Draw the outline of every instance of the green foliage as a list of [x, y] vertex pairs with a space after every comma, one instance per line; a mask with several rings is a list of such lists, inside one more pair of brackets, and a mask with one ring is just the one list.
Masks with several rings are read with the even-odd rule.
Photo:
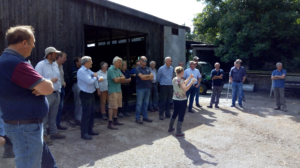
[[216, 45], [215, 54], [220, 57], [222, 61], [227, 62], [233, 61], [237, 58], [245, 59], [249, 60], [251, 69], [261, 69], [266, 62], [275, 62], [279, 61], [283, 62], [286, 68], [295, 71], [295, 68], [300, 65], [300, 0], [196, 0], [204, 2], [207, 4], [203, 12], [198, 14], [194, 20], [195, 32], [196, 36], [205, 36], [205, 42]]

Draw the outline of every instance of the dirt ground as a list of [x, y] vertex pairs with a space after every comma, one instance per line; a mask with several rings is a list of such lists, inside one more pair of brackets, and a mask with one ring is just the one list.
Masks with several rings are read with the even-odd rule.
[[[100, 132], [100, 136], [95, 136], [92, 141], [87, 141], [80, 139], [80, 132], [79, 128], [71, 128], [64, 132], [67, 136], [67, 140], [53, 140], [54, 145], [50, 148], [56, 159], [59, 168], [76, 168], [97, 167], [101, 168], [112, 167], [139, 168], [143, 167], [160, 168], [169, 167], [173, 168], [212, 167], [228, 168], [263, 167], [287, 167], [300, 168], [300, 98], [286, 98], [287, 104], [288, 112], [274, 111], [275, 104], [274, 99], [269, 99], [268, 93], [260, 92], [245, 92], [246, 100], [244, 104], [244, 109], [234, 108], [230, 108], [231, 100], [226, 101], [226, 92], [224, 89], [220, 103], [220, 109], [210, 109], [206, 108], [210, 99], [210, 94], [200, 97], [200, 102], [203, 107], [201, 108], [194, 107], [195, 113], [186, 113], [183, 129], [186, 135], [185, 138], [176, 138], [173, 133], [167, 133], [169, 118], [162, 121], [158, 119], [158, 112], [152, 113], [149, 112], [150, 119], [154, 119], [154, 123], [146, 123], [139, 125], [134, 122], [134, 117], [119, 119], [126, 124], [119, 127], [119, 130], [115, 131], [106, 129], [106, 122], [100, 119], [95, 119], [95, 126], [94, 130]], [[14, 168], [14, 159], [4, 159], [0, 158], [0, 168]], [[2, 146], [0, 150], [0, 156], [3, 152]]]

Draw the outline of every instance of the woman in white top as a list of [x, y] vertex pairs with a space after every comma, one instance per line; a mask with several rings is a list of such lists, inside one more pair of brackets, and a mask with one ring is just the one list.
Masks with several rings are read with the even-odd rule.
[[[177, 117], [178, 116], [179, 116], [178, 119], [176, 131], [176, 136], [183, 136], [185, 135], [181, 130], [182, 125], [184, 118], [185, 113], [187, 105], [187, 100], [186, 91], [188, 91], [193, 84], [194, 82], [195, 84], [196, 80], [193, 75], [193, 74], [190, 75], [188, 79], [185, 80], [182, 78], [184, 74], [184, 69], [181, 67], [179, 66], [175, 68], [176, 77], [174, 78], [172, 82], [173, 84], [173, 97], [174, 109], [173, 114], [170, 121], [168, 132], [171, 132], [175, 130], [173, 127], [175, 121]], [[189, 83], [190, 79], [192, 81]]]
[[107, 74], [108, 64], [105, 62], [101, 62], [100, 65], [101, 69], [97, 72], [97, 75], [103, 77], [103, 82], [96, 81], [95, 84], [96, 90], [97, 88], [97, 93], [100, 98], [100, 107], [102, 115], [102, 119], [107, 120], [107, 117], [105, 107], [106, 102], [108, 102], [108, 89]]

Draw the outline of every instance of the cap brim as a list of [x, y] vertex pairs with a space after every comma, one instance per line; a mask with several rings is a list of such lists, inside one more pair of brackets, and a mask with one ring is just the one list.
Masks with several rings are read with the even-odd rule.
[[50, 52], [45, 55], [44, 58], [46, 58], [49, 53], [54, 53], [52, 52], [57, 53], [61, 53], [61, 51], [57, 50], [56, 51]]

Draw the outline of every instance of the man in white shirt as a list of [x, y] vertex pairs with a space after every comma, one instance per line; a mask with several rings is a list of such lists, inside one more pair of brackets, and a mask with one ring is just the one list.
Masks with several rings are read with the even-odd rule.
[[[53, 84], [53, 93], [49, 95], [46, 96], [49, 106], [49, 111], [47, 115], [43, 120], [44, 128], [44, 139], [48, 145], [52, 145], [52, 141], [50, 139], [66, 139], [66, 136], [59, 133], [56, 124], [56, 118], [59, 106], [60, 101], [61, 83], [60, 74], [58, 66], [56, 62], [57, 54], [61, 52], [57, 50], [53, 47], [49, 47], [45, 49], [45, 53], [44, 60], [41, 61], [36, 65], [35, 70], [43, 77], [48, 80], [51, 80]], [[48, 125], [50, 132], [50, 138], [49, 140], [47, 136], [47, 125]]]

